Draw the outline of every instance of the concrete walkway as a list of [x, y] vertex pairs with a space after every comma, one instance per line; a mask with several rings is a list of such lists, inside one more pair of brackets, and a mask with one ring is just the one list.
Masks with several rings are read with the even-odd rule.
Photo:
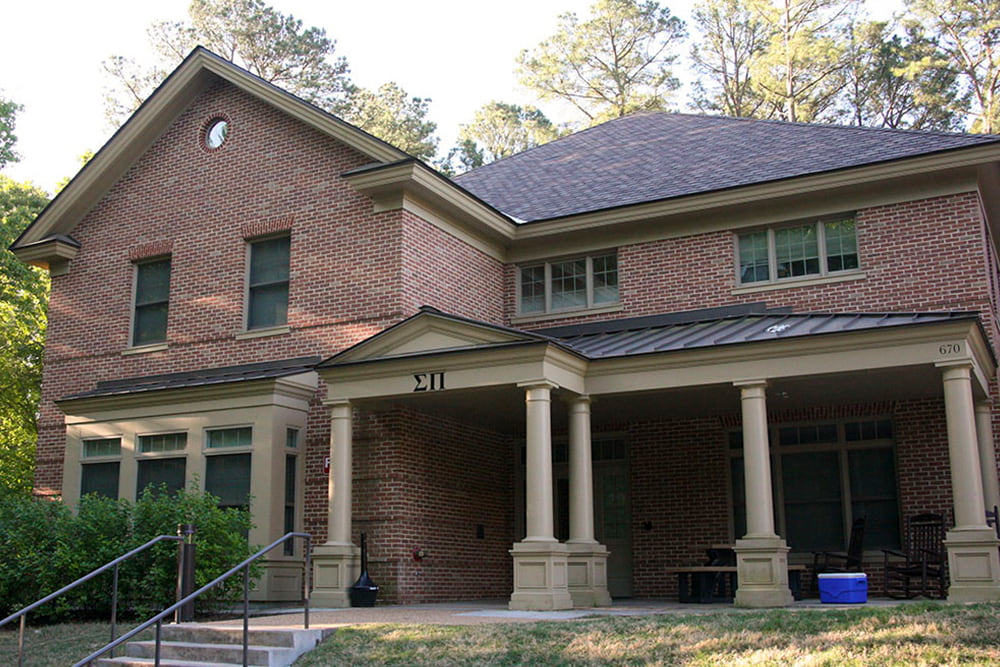
[[[472, 601], [402, 605], [378, 605], [372, 608], [312, 609], [310, 613], [310, 627], [331, 628], [371, 623], [464, 625], [488, 623], [520, 623], [544, 621], [568, 621], [597, 616], [638, 616], [660, 614], [707, 614], [725, 611], [760, 611], [756, 610], [738, 610], [731, 604], [684, 604], [672, 600], [616, 600], [612, 607], [586, 608], [561, 611], [510, 611], [505, 600]], [[250, 627], [302, 627], [303, 621], [302, 607], [291, 609], [258, 609], [253, 611]], [[822, 604], [817, 598], [792, 603], [786, 610], [821, 610], [890, 606], [912, 602], [903, 600], [870, 599], [868, 603], [846, 605]], [[241, 619], [214, 622], [222, 625], [242, 625]]]

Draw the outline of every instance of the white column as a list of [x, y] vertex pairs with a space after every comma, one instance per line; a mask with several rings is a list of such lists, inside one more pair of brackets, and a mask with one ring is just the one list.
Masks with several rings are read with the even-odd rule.
[[545, 383], [538, 383], [525, 386], [526, 402], [526, 532], [525, 542], [556, 542], [554, 534], [553, 486], [551, 432], [551, 391], [555, 386]]
[[743, 427], [743, 441], [747, 526], [747, 537], [775, 537], [770, 457], [767, 427], [766, 398], [766, 382], [761, 382], [740, 384]]
[[589, 396], [581, 395], [570, 398], [568, 409], [569, 441], [569, 494], [570, 530], [566, 546], [568, 550], [568, 588], [575, 607], [606, 606], [612, 604], [607, 588], [607, 561], [609, 553], [595, 538], [593, 476], [591, 437], [591, 401]]
[[574, 605], [568, 586], [568, 547], [554, 538], [554, 523], [551, 430], [551, 391], [557, 386], [542, 379], [517, 385], [525, 390], [526, 406], [526, 536], [521, 542], [515, 543], [510, 551], [513, 561], [514, 585], [508, 607], [515, 610], [553, 610], [570, 608]]
[[968, 363], [942, 364], [944, 396], [955, 521], [955, 527], [947, 532], [944, 543], [948, 554], [949, 578], [948, 600], [952, 602], [968, 602], [1000, 599], [1000, 560], [997, 549], [1000, 544], [993, 529], [986, 525], [983, 489], [983, 475], [980, 464], [980, 450], [972, 384], [972, 365]]
[[571, 400], [569, 407], [569, 449], [570, 521], [569, 542], [597, 544], [594, 538], [594, 511], [590, 408], [591, 402], [589, 396], [581, 395]]
[[353, 409], [349, 401], [330, 401], [331, 429], [330, 433], [327, 542], [313, 548], [313, 579], [312, 604], [318, 607], [350, 607], [348, 588], [356, 581], [359, 569], [359, 549], [351, 543], [352, 493], [352, 455]]
[[975, 410], [977, 438], [983, 484], [984, 502], [985, 508], [991, 510], [996, 506], [1000, 505], [1000, 484], [998, 480], [996, 454], [992, 421], [992, 409], [989, 400], [977, 402]]
[[344, 545], [351, 545], [352, 475], [352, 450], [353, 418], [352, 405], [348, 402], [331, 405], [330, 462], [330, 473], [328, 493], [329, 510], [327, 544]]
[[956, 529], [985, 526], [985, 512], [978, 444], [971, 380], [971, 366], [965, 364], [943, 367], [944, 394], [955, 519]]
[[766, 380], [748, 380], [733, 383], [740, 389], [743, 432], [744, 471], [746, 494], [747, 534], [736, 542], [734, 549], [736, 553], [738, 586], [735, 597], [735, 606], [760, 608], [786, 606], [793, 601], [788, 584], [787, 554], [789, 549], [784, 540], [776, 535], [774, 527], [770, 461], [767, 422], [766, 397]]

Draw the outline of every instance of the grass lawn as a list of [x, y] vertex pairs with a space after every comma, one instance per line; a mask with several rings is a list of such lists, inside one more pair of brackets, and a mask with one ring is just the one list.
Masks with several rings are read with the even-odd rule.
[[[25, 633], [24, 643], [25, 667], [68, 667], [106, 644], [110, 641], [110, 624], [106, 622], [80, 622], [78, 623], [65, 623], [33, 627], [29, 625]], [[18, 647], [18, 624], [15, 622], [0, 629], [0, 664], [4, 667], [17, 665]], [[126, 620], [119, 627], [119, 635], [135, 627]], [[142, 634], [142, 638], [152, 638], [151, 630]], [[123, 649], [118, 649], [118, 656]]]
[[927, 603], [885, 608], [752, 612], [731, 610], [714, 613], [636, 617], [601, 617], [575, 621], [459, 626], [425, 625], [369, 625], [341, 629], [316, 650], [300, 659], [295, 667], [355, 665], [797, 665], [807, 666], [834, 665], [1000, 665], [1000, 603], [965, 605]]

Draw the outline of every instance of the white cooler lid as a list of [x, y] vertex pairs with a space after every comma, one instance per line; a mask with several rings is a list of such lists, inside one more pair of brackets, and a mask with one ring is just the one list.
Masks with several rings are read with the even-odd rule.
[[831, 579], [853, 579], [866, 578], [866, 573], [820, 573], [817, 578], [824, 579], [824, 578]]

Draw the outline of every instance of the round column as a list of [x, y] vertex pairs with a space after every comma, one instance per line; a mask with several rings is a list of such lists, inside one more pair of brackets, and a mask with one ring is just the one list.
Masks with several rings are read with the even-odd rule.
[[345, 402], [331, 405], [330, 465], [329, 490], [328, 529], [327, 544], [351, 545], [352, 456], [353, 412], [350, 402]]
[[594, 528], [593, 473], [591, 443], [591, 402], [589, 396], [581, 395], [572, 399], [569, 406], [569, 450], [570, 524], [569, 542], [580, 543], [596, 543], [594, 536]]
[[969, 527], [985, 527], [985, 509], [984, 504], [971, 379], [971, 365], [963, 365], [943, 367], [944, 396], [947, 426], [948, 444], [955, 514], [955, 529]]
[[555, 387], [547, 382], [525, 385], [526, 403], [526, 533], [525, 542], [556, 542], [554, 535], [553, 491], [551, 445], [551, 390]]
[[980, 458], [980, 465], [983, 482], [983, 488], [985, 509], [992, 511], [993, 507], [1000, 505], [1000, 483], [998, 479], [991, 406], [989, 401], [981, 401], [976, 403], [975, 412], [977, 439]]
[[747, 537], [775, 537], [770, 460], [767, 427], [766, 404], [766, 382], [761, 381], [735, 383], [741, 390], [741, 404], [743, 427], [744, 476], [745, 480], [747, 525]]

